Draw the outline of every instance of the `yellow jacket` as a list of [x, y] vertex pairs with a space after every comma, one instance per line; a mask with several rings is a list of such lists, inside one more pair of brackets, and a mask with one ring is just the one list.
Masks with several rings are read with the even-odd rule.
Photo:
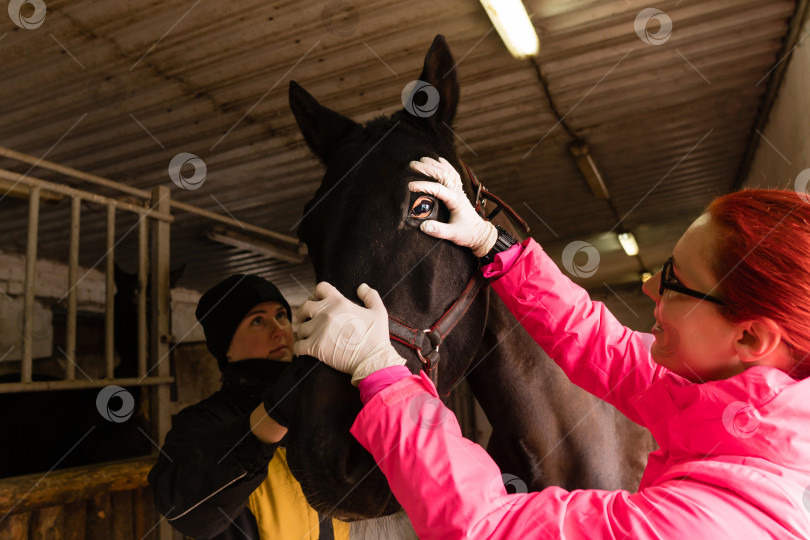
[[[291, 473], [286, 458], [286, 448], [278, 447], [268, 466], [268, 473], [266, 478], [250, 496], [247, 507], [255, 517], [262, 540], [317, 540], [319, 536], [318, 514], [306, 501], [300, 485]], [[349, 540], [349, 524], [338, 520], [332, 520], [335, 540]]]

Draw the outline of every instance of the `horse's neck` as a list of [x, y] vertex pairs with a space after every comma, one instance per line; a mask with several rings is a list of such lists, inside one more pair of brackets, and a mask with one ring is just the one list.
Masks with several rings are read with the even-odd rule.
[[650, 447], [642, 442], [649, 438], [646, 431], [633, 424], [612, 407], [572, 384], [563, 373], [517, 322], [497, 295], [491, 294], [487, 331], [466, 378], [494, 429], [487, 449], [504, 474], [513, 474], [526, 483], [530, 490], [538, 490], [553, 484], [567, 488], [632, 489], [636, 487]]

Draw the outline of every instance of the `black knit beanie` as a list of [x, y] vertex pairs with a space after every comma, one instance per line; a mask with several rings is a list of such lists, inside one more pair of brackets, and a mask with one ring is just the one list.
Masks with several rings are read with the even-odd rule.
[[269, 281], [255, 275], [237, 274], [227, 278], [204, 293], [200, 299], [195, 314], [197, 319], [203, 327], [208, 349], [217, 360], [220, 370], [227, 362], [227, 352], [234, 334], [242, 320], [252, 308], [261, 303], [271, 301], [279, 302], [286, 308], [288, 316], [292, 321], [291, 308], [276, 286]]

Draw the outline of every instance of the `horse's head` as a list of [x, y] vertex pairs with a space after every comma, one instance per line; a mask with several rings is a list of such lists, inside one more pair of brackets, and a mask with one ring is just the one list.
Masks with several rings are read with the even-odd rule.
[[[409, 169], [409, 162], [425, 156], [444, 157], [461, 170], [453, 145], [452, 125], [459, 94], [454, 62], [443, 36], [437, 36], [425, 59], [418, 84], [410, 86], [405, 108], [389, 117], [383, 117], [361, 125], [321, 105], [294, 81], [290, 86], [290, 105], [307, 144], [327, 168], [321, 185], [305, 209], [298, 236], [307, 244], [318, 279], [331, 282], [347, 297], [357, 302], [356, 289], [363, 281], [380, 292], [390, 315], [419, 330], [431, 328], [461, 295], [477, 270], [477, 262], [470, 251], [421, 233], [418, 225], [425, 219], [447, 220], [449, 212], [436, 198], [408, 191], [408, 182], [425, 178]], [[302, 384], [301, 405], [290, 431], [288, 459], [311, 504], [321, 512], [345, 518], [367, 518], [394, 513], [399, 507], [371, 456], [350, 436], [349, 429], [362, 404], [348, 377], [321, 364]], [[478, 294], [463, 317], [441, 343], [439, 361], [432, 366], [441, 394], [448, 393], [465, 371], [480, 341], [485, 322], [486, 299]], [[394, 344], [415, 374], [424, 366], [413, 350], [394, 340]]]

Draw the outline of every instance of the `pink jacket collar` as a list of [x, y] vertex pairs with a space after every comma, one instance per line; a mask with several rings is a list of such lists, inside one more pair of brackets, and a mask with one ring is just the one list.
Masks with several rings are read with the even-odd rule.
[[805, 462], [810, 450], [810, 379], [797, 381], [775, 368], [757, 366], [729, 379], [698, 384], [667, 371], [647, 389], [633, 398], [633, 404], [658, 442], [668, 462], [705, 458], [709, 456], [725, 456], [741, 458], [748, 456], [762, 457], [776, 464], [810, 472], [810, 463]]

